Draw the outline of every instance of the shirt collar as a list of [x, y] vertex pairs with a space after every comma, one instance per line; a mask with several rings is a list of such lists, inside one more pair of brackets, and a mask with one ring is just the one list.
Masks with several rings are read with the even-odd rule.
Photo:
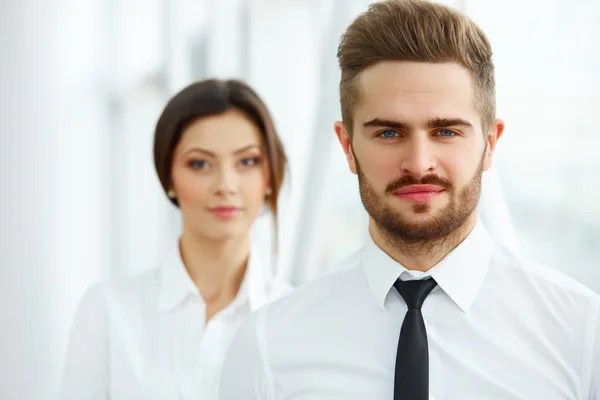
[[[188, 274], [183, 262], [179, 249], [178, 241], [176, 241], [174, 246], [170, 248], [161, 264], [159, 287], [159, 295], [157, 307], [159, 311], [167, 311], [179, 305], [190, 296], [197, 296], [204, 303], [195, 285]], [[272, 279], [272, 275], [259, 260], [255, 250], [251, 250], [245, 275], [237, 295], [231, 305], [234, 308], [241, 306], [247, 301], [252, 311], [256, 310], [266, 303], [269, 283]]]
[[385, 301], [395, 281], [403, 274], [409, 274], [412, 278], [429, 276], [433, 277], [441, 288], [464, 313], [468, 312], [477, 295], [489, 266], [494, 242], [481, 222], [478, 218], [475, 226], [466, 239], [437, 264], [425, 273], [415, 274], [415, 271], [409, 271], [399, 263], [394, 260], [376, 245], [369, 235], [363, 254], [363, 264], [366, 271], [369, 286], [379, 307], [385, 310]]

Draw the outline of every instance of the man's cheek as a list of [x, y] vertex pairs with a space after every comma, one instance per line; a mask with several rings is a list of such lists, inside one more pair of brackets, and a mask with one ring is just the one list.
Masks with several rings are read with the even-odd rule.
[[381, 156], [374, 159], [373, 164], [373, 172], [376, 176], [376, 180], [382, 180], [386, 182], [398, 179], [401, 175], [400, 170], [398, 166], [398, 162]]

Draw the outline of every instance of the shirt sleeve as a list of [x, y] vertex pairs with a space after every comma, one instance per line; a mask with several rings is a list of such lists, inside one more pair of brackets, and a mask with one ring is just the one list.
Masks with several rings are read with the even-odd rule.
[[61, 385], [58, 400], [109, 400], [108, 387], [108, 351], [106, 307], [101, 287], [97, 286], [88, 290], [77, 307], [67, 347]]
[[595, 315], [592, 319], [595, 329], [594, 340], [591, 351], [592, 358], [589, 400], [600, 400], [600, 300], [598, 300], [595, 309]]
[[220, 381], [219, 400], [275, 400], [271, 371], [268, 364], [267, 355], [265, 325], [265, 312], [268, 307], [264, 307], [250, 316], [241, 326], [234, 337], [226, 355]]

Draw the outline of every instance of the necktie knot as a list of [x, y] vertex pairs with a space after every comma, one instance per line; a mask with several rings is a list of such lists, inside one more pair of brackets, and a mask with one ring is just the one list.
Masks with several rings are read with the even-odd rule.
[[408, 309], [421, 309], [422, 306], [426, 298], [437, 284], [437, 282], [432, 278], [428, 279], [404, 281], [397, 279], [394, 286], [399, 293], [403, 298], [407, 305]]

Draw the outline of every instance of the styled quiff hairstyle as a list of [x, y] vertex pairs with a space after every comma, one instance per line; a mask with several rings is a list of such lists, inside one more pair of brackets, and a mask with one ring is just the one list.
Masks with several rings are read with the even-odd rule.
[[340, 97], [343, 121], [348, 131], [352, 135], [353, 121], [353, 112], [360, 100], [360, 91], [358, 80], [363, 70], [379, 62], [391, 60], [434, 63], [455, 62], [466, 68], [471, 74], [474, 84], [474, 104], [481, 118], [484, 135], [488, 131], [495, 119], [496, 107], [494, 70], [491, 45], [483, 31], [470, 19], [460, 12], [447, 6], [423, 0], [387, 0], [370, 5], [367, 11], [357, 17], [342, 36], [337, 55], [341, 70]]

